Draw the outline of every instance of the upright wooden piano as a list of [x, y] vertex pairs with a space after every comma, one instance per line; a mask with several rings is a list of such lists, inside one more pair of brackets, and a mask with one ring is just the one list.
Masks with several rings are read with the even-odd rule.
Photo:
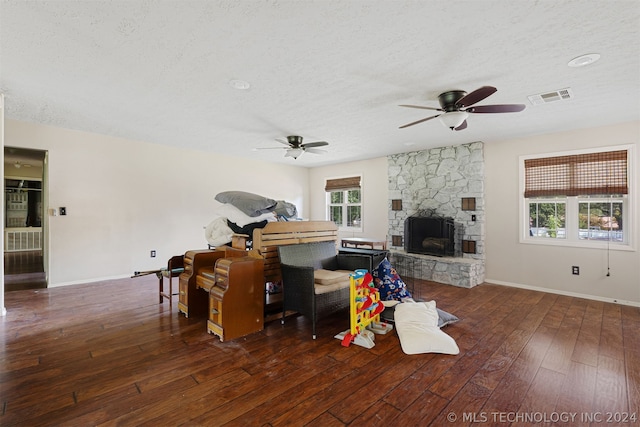
[[233, 339], [263, 330], [264, 326], [264, 301], [265, 297], [264, 274], [264, 263], [263, 259], [247, 256], [242, 257], [222, 258], [217, 259], [213, 271], [206, 269], [201, 271], [198, 277], [198, 287], [209, 292], [209, 309], [207, 325], [207, 331], [218, 336], [221, 341]]
[[199, 271], [204, 267], [214, 265], [215, 261], [225, 255], [224, 251], [207, 249], [205, 250], [190, 250], [185, 253], [184, 258], [184, 272], [179, 275], [179, 297], [178, 310], [187, 317], [207, 316], [208, 308], [208, 300], [196, 287], [196, 277]]
[[217, 260], [222, 258], [241, 257], [247, 255], [247, 251], [226, 246], [222, 246], [214, 249], [198, 250], [191, 250], [186, 252], [184, 256], [184, 271], [179, 277], [179, 302], [178, 309], [187, 317], [206, 317], [208, 312], [208, 295], [203, 291], [198, 289], [198, 279], [203, 272], [208, 271], [213, 272], [213, 268]]

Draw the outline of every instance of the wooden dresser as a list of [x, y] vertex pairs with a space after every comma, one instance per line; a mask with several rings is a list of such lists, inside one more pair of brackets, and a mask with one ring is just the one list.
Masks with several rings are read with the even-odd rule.
[[265, 297], [264, 276], [264, 261], [254, 257], [247, 256], [231, 258], [221, 258], [216, 261], [214, 271], [202, 270], [199, 276], [198, 283], [200, 288], [209, 290], [209, 314], [207, 324], [208, 332], [217, 335], [221, 341], [233, 339], [263, 330], [264, 326], [264, 301]]

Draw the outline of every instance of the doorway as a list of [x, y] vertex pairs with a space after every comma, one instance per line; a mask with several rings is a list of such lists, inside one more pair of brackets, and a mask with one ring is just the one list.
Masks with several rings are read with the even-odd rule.
[[45, 268], [45, 215], [44, 210], [46, 194], [45, 185], [46, 151], [9, 147], [4, 147], [4, 179], [5, 201], [4, 246], [4, 276], [5, 292], [16, 290], [46, 288], [47, 284]]

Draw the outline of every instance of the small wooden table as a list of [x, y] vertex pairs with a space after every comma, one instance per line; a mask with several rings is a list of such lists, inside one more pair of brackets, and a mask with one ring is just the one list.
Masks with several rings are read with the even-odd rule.
[[341, 246], [344, 248], [350, 247], [349, 244], [356, 248], [363, 246], [369, 247], [371, 249], [376, 249], [376, 246], [379, 246], [381, 250], [386, 250], [386, 241], [382, 241], [374, 239], [364, 237], [360, 238], [352, 237], [354, 238], [343, 238], [341, 241]]

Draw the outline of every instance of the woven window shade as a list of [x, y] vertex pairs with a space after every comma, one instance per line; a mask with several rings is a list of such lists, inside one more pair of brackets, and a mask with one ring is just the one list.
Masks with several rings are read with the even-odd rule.
[[627, 150], [614, 151], [534, 159], [525, 160], [525, 190], [524, 197], [566, 196], [628, 194], [627, 175]]
[[360, 183], [361, 177], [349, 177], [347, 178], [333, 179], [327, 180], [325, 188], [326, 192], [342, 190], [355, 189], [360, 189]]

